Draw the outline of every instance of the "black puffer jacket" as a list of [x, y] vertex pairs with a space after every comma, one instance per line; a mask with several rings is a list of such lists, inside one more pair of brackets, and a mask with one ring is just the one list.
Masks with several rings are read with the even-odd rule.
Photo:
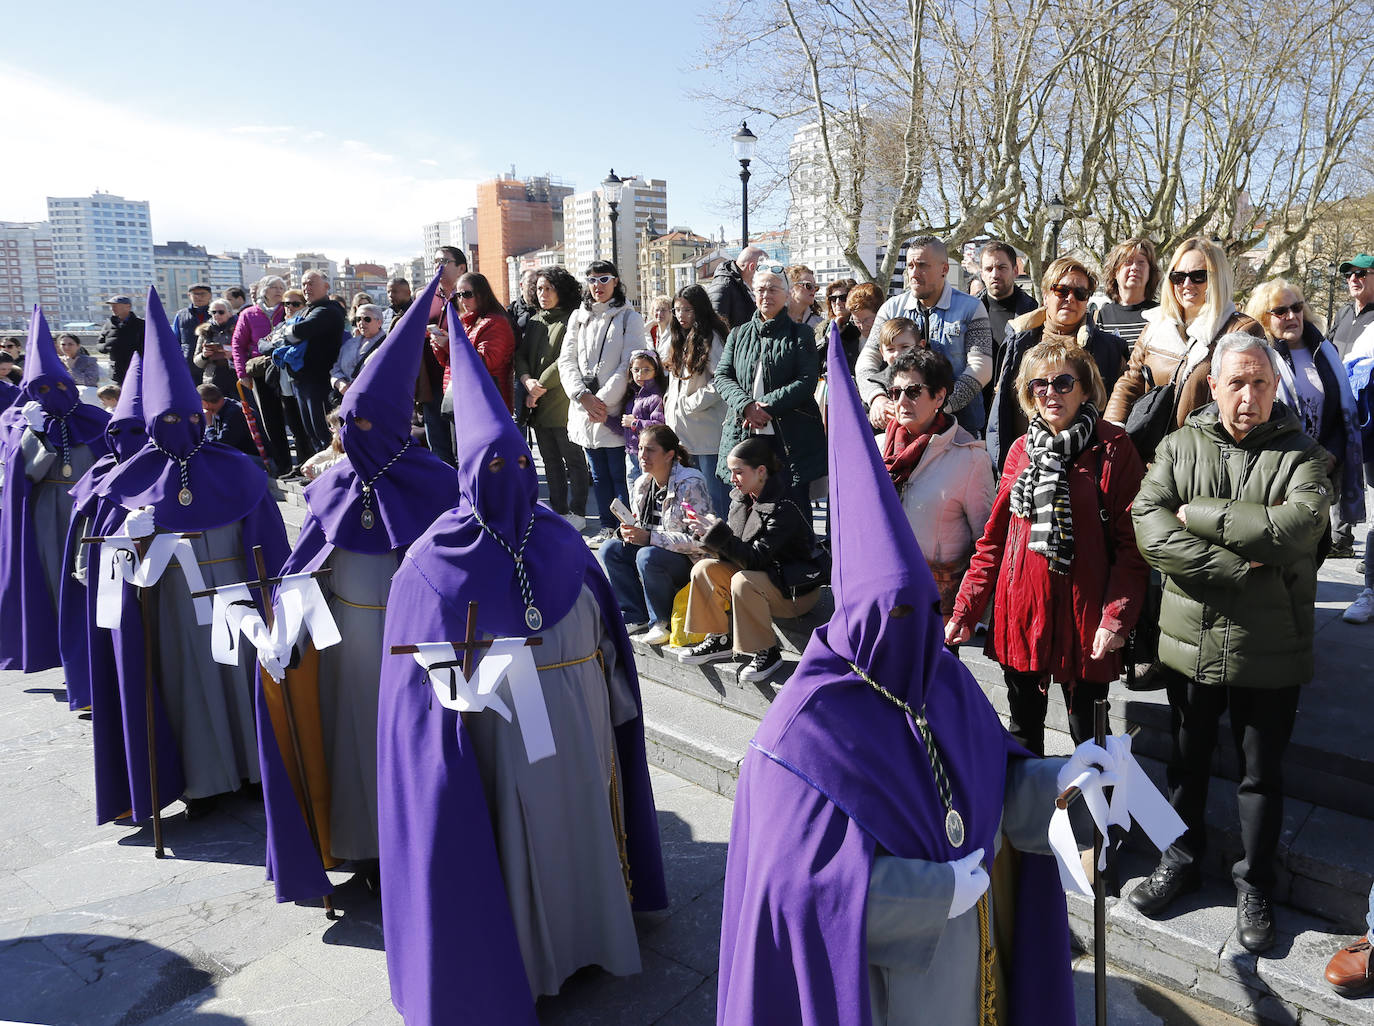
[[718, 266], [711, 281], [705, 287], [713, 308], [732, 329], [750, 320], [754, 314], [756, 306], [749, 289], [736, 262], [731, 259]]
[[[814, 539], [810, 519], [786, 494], [782, 476], [769, 476], [758, 498], [749, 496], [736, 489], [731, 491], [731, 502], [727, 520], [715, 524], [702, 539], [702, 545], [714, 554], [746, 570], [765, 570], [774, 585], [786, 594], [791, 593], [782, 568], [789, 564], [810, 564]], [[797, 588], [798, 595], [808, 593], [823, 582], [818, 574], [814, 586]]]

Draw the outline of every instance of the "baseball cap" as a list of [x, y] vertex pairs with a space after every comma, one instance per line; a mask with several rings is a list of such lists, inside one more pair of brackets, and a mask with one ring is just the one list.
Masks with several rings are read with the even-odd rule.
[[110, 297], [105, 301], [107, 305], [110, 304], [123, 304], [132, 305], [132, 300], [130, 296], [122, 294], [118, 294]]
[[190, 285], [187, 290], [189, 292], [198, 290], [213, 291], [211, 285], [203, 282], [197, 282]]
[[1346, 274], [1353, 269], [1359, 269], [1368, 270], [1374, 267], [1374, 257], [1366, 253], [1361, 253], [1352, 259], [1342, 262], [1339, 267], [1339, 271], [1342, 275]]

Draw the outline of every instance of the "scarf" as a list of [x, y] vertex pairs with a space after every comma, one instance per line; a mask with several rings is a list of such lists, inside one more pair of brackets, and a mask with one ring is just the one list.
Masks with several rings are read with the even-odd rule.
[[934, 419], [928, 432], [918, 435], [912, 435], [894, 418], [888, 431], [883, 448], [883, 459], [895, 487], [900, 491], [920, 461], [932, 437], [947, 430], [953, 419], [943, 411], [939, 411]]
[[1074, 544], [1067, 469], [1093, 438], [1099, 413], [1090, 402], [1084, 402], [1071, 425], [1060, 434], [1052, 434], [1043, 419], [1038, 415], [1031, 421], [1026, 434], [1026, 450], [1029, 462], [1012, 485], [1010, 507], [1014, 515], [1027, 518], [1031, 521], [1029, 549], [1045, 556], [1049, 560], [1051, 571], [1067, 574], [1074, 555]]

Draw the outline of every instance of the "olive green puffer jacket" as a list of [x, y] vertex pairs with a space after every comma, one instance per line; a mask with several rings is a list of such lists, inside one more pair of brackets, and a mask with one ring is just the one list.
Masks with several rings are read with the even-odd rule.
[[[1145, 559], [1165, 576], [1158, 655], [1164, 664], [1201, 684], [1272, 688], [1308, 683], [1313, 673], [1312, 644], [1319, 544], [1326, 534], [1331, 497], [1324, 450], [1301, 432], [1299, 420], [1278, 401], [1269, 419], [1236, 444], [1221, 426], [1215, 402], [1192, 413], [1183, 428], [1165, 437], [1136, 497], [1132, 512], [1137, 543]], [[1174, 515], [1186, 503], [1187, 527]]]

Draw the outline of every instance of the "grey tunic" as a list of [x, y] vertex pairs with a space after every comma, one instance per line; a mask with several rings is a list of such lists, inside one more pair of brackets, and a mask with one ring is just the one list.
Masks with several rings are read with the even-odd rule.
[[[623, 667], [617, 665], [614, 645], [604, 630], [597, 601], [585, 587], [571, 610], [557, 625], [540, 633], [544, 643], [534, 651], [537, 666], [548, 666], [582, 659], [599, 650], [606, 669], [595, 657], [568, 667], [540, 671], [540, 680], [557, 751], [555, 755], [531, 765], [526, 756], [516, 714], [509, 724], [492, 711], [464, 717], [478, 763], [516, 931], [532, 992], [536, 996], [556, 993], [565, 979], [581, 967], [595, 964], [617, 976], [638, 973], [642, 965], [611, 812], [612, 774], [619, 781], [612, 725], [632, 719], [638, 712]], [[507, 683], [498, 692], [511, 705]]]
[[32, 483], [28, 512], [33, 524], [38, 546], [38, 556], [55, 612], [57, 608], [60, 585], [64, 569], [64, 552], [73, 503], [69, 491], [91, 466], [94, 460], [90, 447], [84, 444], [74, 446], [70, 453], [71, 477], [63, 475], [57, 450], [27, 428], [23, 434], [20, 445], [25, 462], [25, 474]]
[[[878, 855], [871, 873], [867, 905], [867, 939], [873, 1026], [978, 1026], [979, 925], [976, 906], [953, 921], [947, 918], [954, 891], [954, 875], [948, 864]], [[1001, 825], [995, 843], [999, 851], [1003, 833], [1019, 851], [1047, 854], [1050, 850], [1047, 833], [1057, 794], [1056, 778], [1064, 759], [1015, 759], [1009, 765]], [[993, 858], [988, 856], [983, 866], [990, 867]]]
[[330, 836], [331, 854], [340, 859], [375, 859], [379, 857], [377, 795], [377, 740], [378, 702], [385, 608], [399, 553], [363, 554], [335, 548], [323, 565], [334, 571], [319, 581], [341, 635], [341, 643], [319, 651], [319, 694], [322, 734], [331, 791]]
[[[178, 564], [172, 561], [154, 589], [160, 693], [180, 749], [186, 783], [185, 798], [200, 798], [237, 790], [245, 779], [254, 783], [260, 779], [253, 702], [253, 679], [256, 663], [252, 646], [238, 638], [238, 666], [220, 665], [211, 655], [211, 626], [197, 624], [187, 581]], [[242, 553], [241, 524], [235, 523], [206, 531], [190, 542], [197, 556], [206, 587], [241, 582], [257, 575], [248, 573]]]

